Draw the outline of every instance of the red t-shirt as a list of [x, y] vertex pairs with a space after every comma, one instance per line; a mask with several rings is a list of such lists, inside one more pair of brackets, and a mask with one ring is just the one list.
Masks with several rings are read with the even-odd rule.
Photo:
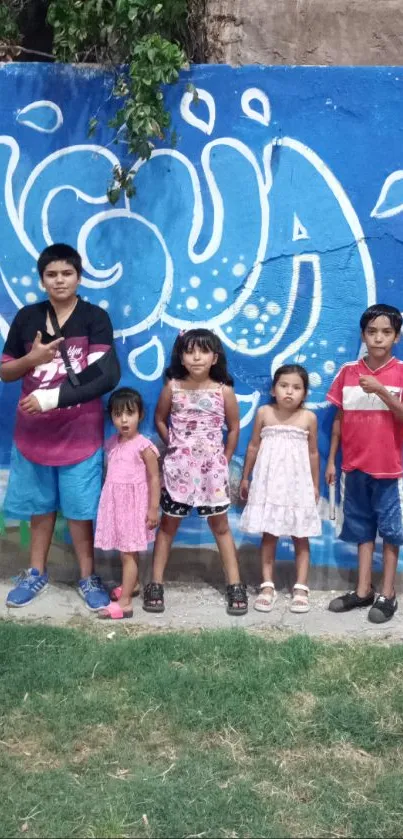
[[327, 395], [327, 399], [343, 411], [341, 429], [342, 469], [347, 472], [357, 469], [376, 478], [400, 478], [403, 474], [402, 461], [403, 425], [382, 401], [378, 395], [365, 393], [359, 384], [359, 377], [373, 375], [394, 395], [402, 401], [403, 387], [403, 362], [392, 357], [386, 364], [374, 371], [370, 369], [364, 359], [343, 365], [333, 382]]
[[[104, 427], [103, 407], [100, 398], [85, 403], [31, 415], [18, 408], [14, 433], [14, 440], [17, 448], [29, 461], [48, 466], [61, 466], [75, 464], [88, 458], [103, 445]], [[112, 326], [108, 315], [103, 309], [79, 298], [76, 307], [61, 329], [73, 369], [78, 374], [87, 367], [93, 354], [106, 352], [113, 343]], [[46, 318], [48, 306], [47, 301], [24, 307], [18, 312], [11, 325], [3, 351], [2, 363], [22, 357], [30, 351], [37, 332], [42, 332], [42, 342], [48, 343], [56, 339], [46, 332]], [[22, 381], [22, 398], [39, 388], [50, 389], [59, 387], [68, 376], [59, 350], [53, 361], [39, 366], [27, 372]]]

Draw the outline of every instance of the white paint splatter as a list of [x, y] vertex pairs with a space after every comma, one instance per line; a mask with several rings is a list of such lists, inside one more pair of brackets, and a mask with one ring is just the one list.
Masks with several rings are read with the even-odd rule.
[[321, 385], [322, 381], [322, 379], [320, 375], [316, 372], [313, 372], [309, 374], [309, 381], [312, 387], [317, 387]]
[[105, 310], [109, 308], [109, 301], [105, 299], [104, 299], [99, 302], [99, 306]]
[[265, 328], [264, 325], [265, 324], [260, 323], [256, 323], [258, 324], [255, 324], [255, 331], [263, 333]]
[[192, 288], [196, 288], [200, 286], [201, 281], [199, 277], [195, 276], [192, 276], [189, 281], [189, 283]]
[[269, 315], [267, 314], [263, 314], [260, 316], [260, 320], [265, 323], [269, 321]]
[[246, 271], [246, 266], [243, 264], [239, 262], [234, 265], [232, 269], [232, 272], [234, 276], [239, 277], [243, 276], [243, 275]]
[[23, 276], [21, 279], [21, 283], [24, 287], [28, 287], [32, 285], [32, 278], [28, 276]]
[[276, 315], [280, 314], [281, 310], [281, 308], [278, 303], [277, 303], [273, 301], [269, 301], [266, 306], [266, 308], [269, 314], [276, 316]]
[[241, 347], [247, 347], [248, 345], [248, 340], [245, 338], [239, 338], [237, 341], [238, 346]]
[[199, 301], [196, 297], [192, 296], [189, 296], [186, 301], [186, 306], [189, 310], [193, 310], [197, 309], [199, 305]]
[[336, 366], [335, 362], [331, 360], [329, 360], [324, 363], [323, 368], [325, 372], [329, 374], [333, 374], [335, 372]]
[[244, 307], [243, 311], [244, 315], [249, 319], [256, 319], [259, 315], [259, 309], [257, 305], [253, 304], [248, 304]]
[[131, 305], [128, 304], [123, 307], [123, 313], [125, 317], [129, 316], [132, 310], [132, 309]]
[[29, 304], [35, 303], [36, 302], [38, 298], [36, 294], [33, 292], [28, 292], [25, 296], [26, 302]]
[[228, 294], [226, 289], [222, 287], [218, 287], [214, 289], [213, 294], [213, 298], [218, 302], [224, 302], [227, 300]]
[[241, 334], [243, 335], [247, 335], [249, 331], [248, 329], [244, 328], [241, 330]]

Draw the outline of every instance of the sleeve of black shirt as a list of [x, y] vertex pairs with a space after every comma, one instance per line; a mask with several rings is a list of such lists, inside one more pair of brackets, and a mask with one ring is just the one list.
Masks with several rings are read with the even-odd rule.
[[26, 355], [26, 351], [22, 335], [22, 327], [25, 316], [24, 310], [20, 310], [12, 321], [4, 347], [2, 355], [2, 362], [7, 361], [7, 359], [19, 359]]
[[113, 339], [112, 325], [109, 317], [105, 311], [94, 305], [88, 331], [90, 353], [104, 350], [103, 354], [99, 359], [77, 374], [78, 386], [73, 387], [68, 378], [62, 383], [59, 394], [58, 407], [67, 407], [87, 402], [100, 397], [114, 388], [118, 384], [120, 377], [120, 367]]

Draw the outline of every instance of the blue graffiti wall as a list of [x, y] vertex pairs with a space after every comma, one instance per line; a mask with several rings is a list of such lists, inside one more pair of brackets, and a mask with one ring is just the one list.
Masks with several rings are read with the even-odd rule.
[[[153, 435], [153, 412], [176, 331], [199, 323], [214, 329], [224, 341], [241, 411], [241, 437], [231, 476], [234, 496], [257, 405], [266, 400], [271, 376], [278, 364], [296, 359], [310, 370], [309, 406], [318, 412], [323, 473], [333, 413], [325, 401], [327, 388], [341, 363], [356, 358], [360, 350], [358, 319], [365, 306], [379, 300], [400, 306], [403, 279], [402, 219], [403, 198], [403, 151], [401, 141], [403, 74], [401, 68], [196, 67], [183, 74], [178, 85], [165, 93], [178, 140], [174, 148], [157, 146], [149, 163], [135, 163], [137, 196], [109, 205], [105, 193], [115, 164], [132, 165], [124, 141], [105, 125], [118, 105], [111, 95], [113, 74], [59, 65], [7, 64], [0, 67], [0, 327], [3, 342], [18, 307], [42, 298], [35, 267], [37, 255], [47, 244], [63, 240], [78, 248], [84, 259], [83, 297], [107, 309], [114, 325], [124, 382], [140, 388], [148, 408], [143, 432]], [[2, 492], [7, 478], [17, 386], [1, 386], [0, 444]], [[335, 540], [331, 523], [324, 522], [323, 538], [313, 540], [313, 563], [354, 564], [354, 550]], [[192, 516], [184, 525], [177, 540], [185, 544], [211, 544], [208, 530]], [[88, 139], [89, 119], [102, 113], [102, 124], [94, 138]], [[247, 538], [238, 531], [239, 507], [234, 503], [231, 520], [238, 544]], [[281, 556], [288, 556], [291, 546], [284, 540]], [[189, 81], [197, 88], [197, 103], [188, 88]], [[326, 512], [325, 487], [321, 504]]]

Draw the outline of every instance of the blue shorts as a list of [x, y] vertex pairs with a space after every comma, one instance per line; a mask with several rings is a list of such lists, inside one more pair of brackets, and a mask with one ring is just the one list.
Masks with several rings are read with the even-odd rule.
[[46, 466], [34, 463], [25, 458], [14, 445], [11, 453], [10, 474], [4, 504], [4, 513], [7, 518], [29, 520], [31, 516], [61, 511], [66, 519], [81, 520], [92, 520], [96, 518], [102, 482], [103, 460], [103, 450], [99, 449], [90, 457], [79, 463], [65, 466]]
[[358, 470], [342, 473], [341, 484], [341, 504], [343, 515], [340, 537], [342, 540], [359, 544], [374, 541], [378, 531], [380, 537], [386, 542], [392, 545], [403, 545], [403, 479], [379, 479]]

